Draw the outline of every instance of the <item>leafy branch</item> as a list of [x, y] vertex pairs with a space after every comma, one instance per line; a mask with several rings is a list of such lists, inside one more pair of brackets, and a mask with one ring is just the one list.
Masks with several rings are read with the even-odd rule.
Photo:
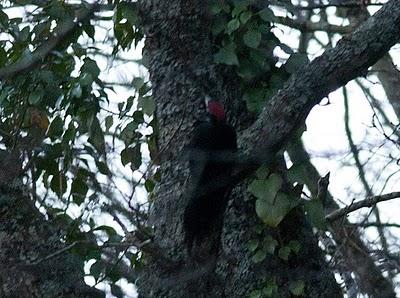
[[10, 65], [8, 65], [0, 69], [0, 80], [7, 78], [10, 78], [22, 72], [25, 72], [30, 70], [48, 56], [64, 39], [67, 35], [71, 34], [74, 30], [80, 26], [80, 24], [90, 17], [98, 8], [98, 4], [94, 4], [87, 9], [81, 10], [77, 12], [75, 20], [68, 19], [55, 28], [54, 32], [52, 37], [48, 39], [45, 43], [38, 47], [31, 55], [27, 55], [23, 57], [16, 62]]

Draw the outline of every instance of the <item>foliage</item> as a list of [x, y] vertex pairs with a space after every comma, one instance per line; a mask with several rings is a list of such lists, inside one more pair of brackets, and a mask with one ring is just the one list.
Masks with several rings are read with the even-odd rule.
[[283, 184], [282, 178], [277, 174], [272, 174], [266, 179], [255, 179], [249, 186], [249, 191], [257, 198], [256, 203], [256, 213], [264, 223], [271, 227], [277, 227], [289, 211], [299, 204], [297, 198], [288, 193], [281, 191]]
[[[214, 62], [231, 66], [240, 79], [243, 96], [247, 104], [248, 109], [253, 112], [259, 112], [264, 105], [277, 91], [294, 71], [301, 66], [307, 58], [306, 56], [295, 53], [288, 47], [280, 42], [280, 41], [271, 30], [273, 27], [272, 23], [277, 19], [272, 10], [267, 6], [259, 8], [254, 5], [254, 1], [248, 0], [246, 1], [215, 1], [211, 3], [210, 11], [213, 15], [211, 29], [212, 33], [217, 41], [218, 47], [214, 56]], [[274, 55], [274, 51], [278, 46], [286, 50], [292, 56], [283, 67], [277, 67], [278, 58]]]
[[[136, 249], [120, 248], [125, 239], [115, 228], [96, 219], [96, 214], [122, 217], [121, 229], [143, 227], [146, 217], [146, 203], [133, 202], [136, 188], [144, 190], [150, 200], [159, 178], [155, 165], [158, 153], [156, 138], [157, 124], [154, 116], [155, 104], [151, 95], [151, 87], [146, 78], [138, 73], [126, 85], [135, 89], [123, 91], [129, 96], [122, 100], [114, 95], [119, 87], [117, 82], [109, 81], [107, 73], [112, 73], [112, 67], [104, 65], [105, 59], [125, 61], [121, 54], [140, 47], [143, 37], [137, 5], [129, 1], [111, 1], [107, 4], [72, 3], [53, 0], [44, 2], [12, 1], [0, 8], [0, 27], [4, 37], [0, 42], [0, 69], [4, 70], [24, 61], [34, 60], [51, 40], [55, 40], [55, 46], [21, 74], [7, 76], [0, 82], [0, 142], [5, 150], [19, 150], [29, 167], [24, 174], [35, 200], [40, 197], [41, 209], [58, 224], [67, 227], [63, 240], [72, 245], [71, 251], [91, 264], [89, 273], [97, 283], [108, 281], [115, 296], [122, 296], [121, 292], [115, 282], [124, 276], [121, 268], [127, 263], [139, 270], [141, 263], [141, 255]], [[282, 44], [271, 31], [276, 16], [269, 7], [256, 8], [251, 1], [216, 1], [211, 3], [212, 22], [211, 29], [216, 44], [214, 62], [232, 67], [240, 79], [244, 98], [250, 111], [257, 113], [303, 60]], [[279, 177], [273, 175], [253, 182], [249, 189], [257, 197], [256, 206], [257, 214], [269, 225], [276, 226], [296, 203], [279, 189], [281, 182]], [[273, 239], [266, 238], [252, 248], [254, 262], [262, 261], [267, 253], [273, 254], [278, 243]], [[131, 189], [122, 191], [116, 184], [120, 179], [116, 173], [128, 165], [135, 179], [124, 178]], [[292, 55], [285, 66], [277, 67], [278, 58], [273, 55], [274, 49], [280, 46]], [[77, 23], [58, 41], [56, 36], [81, 15], [88, 16]], [[129, 193], [118, 200], [114, 197], [116, 191]], [[140, 60], [128, 62], [140, 69]], [[148, 149], [151, 163], [145, 153]], [[274, 212], [265, 212], [269, 207]], [[116, 158], [121, 162], [115, 166]]]
[[[4, 150], [19, 150], [29, 167], [26, 171], [25, 177], [35, 198], [39, 196], [42, 209], [54, 222], [67, 228], [63, 239], [72, 246], [71, 251], [86, 261], [95, 260], [89, 270], [96, 283], [107, 280], [112, 283], [112, 293], [121, 297], [115, 284], [122, 276], [120, 266], [135, 265], [141, 258], [133, 248], [128, 259], [126, 249], [117, 248], [124, 238], [108, 223], [103, 225], [95, 219], [97, 214], [113, 210], [112, 216], [130, 209], [138, 213], [137, 218], [142, 215], [145, 207], [138, 207], [127, 197], [123, 200], [116, 201], [113, 194], [118, 190], [115, 160], [116, 152], [120, 152], [121, 166], [129, 165], [134, 174], [146, 161], [142, 152], [149, 144], [152, 154], [156, 153], [154, 128], [157, 122], [153, 119], [154, 105], [148, 81], [141, 77], [132, 78], [132, 85], [135, 89], [123, 92], [131, 95], [115, 105], [116, 86], [109, 79], [107, 73], [112, 71], [103, 58], [108, 56], [118, 62], [122, 53], [129, 51], [141, 42], [143, 35], [136, 6], [128, 1], [117, 1], [107, 4], [70, 3], [69, 1], [48, 1], [11, 1], [0, 6], [0, 29], [2, 33], [0, 44], [0, 69], [10, 69], [22, 61], [32, 61], [52, 40], [56, 40], [55, 47], [45, 54], [42, 59], [21, 74], [6, 76], [0, 83], [0, 144]], [[128, 179], [125, 184], [134, 186], [125, 191], [134, 193], [136, 187], [152, 191], [156, 182], [150, 167], [140, 179]], [[83, 21], [75, 25], [61, 40], [57, 40], [57, 34], [81, 15], [88, 15]], [[124, 214], [124, 224], [133, 227], [132, 219]], [[134, 61], [130, 61], [137, 68], [143, 67]], [[109, 12], [114, 12], [111, 19]]]
[[[139, 231], [151, 238], [151, 230], [146, 224], [148, 209], [160, 178], [157, 168], [158, 155], [155, 104], [145, 69], [144, 60], [129, 58], [141, 49], [144, 35], [136, 2], [116, 0], [91, 4], [81, 1], [44, 1], [2, 1], [0, 8], [0, 73], [10, 71], [22, 62], [38, 60], [24, 70], [0, 79], [0, 152], [17, 152], [23, 159], [23, 175], [31, 198], [54, 224], [64, 228], [60, 235], [72, 252], [88, 264], [88, 275], [92, 277], [96, 285], [103, 282], [109, 283], [113, 296], [122, 297], [123, 293], [117, 282], [125, 277], [132, 283], [135, 278], [126, 274], [126, 267], [141, 270], [143, 253], [129, 241], [127, 231]], [[258, 113], [294, 72], [309, 60], [306, 55], [295, 52], [277, 37], [275, 24], [278, 20], [271, 8], [252, 0], [220, 0], [210, 2], [211, 34], [215, 46], [213, 55], [214, 63], [231, 71], [238, 80], [240, 90], [250, 112]], [[313, 226], [321, 230], [326, 229], [324, 204], [315, 196], [308, 200], [300, 200], [301, 190], [293, 186], [307, 184], [307, 170], [297, 162], [284, 174], [271, 173], [265, 168], [259, 169], [248, 189], [255, 199], [255, 211], [263, 223], [258, 229], [276, 228], [293, 208], [301, 204]], [[257, 238], [249, 241], [247, 246], [253, 262], [260, 263], [273, 254], [285, 263], [301, 250], [300, 243], [292, 240], [284, 244], [273, 237], [259, 233]], [[272, 278], [250, 293], [250, 297], [270, 297], [278, 294], [277, 280]], [[125, 81], [113, 73], [113, 69], [125, 64], [137, 72]], [[295, 296], [303, 295], [304, 281], [299, 280], [288, 283], [288, 290]], [[287, 12], [296, 12], [290, 3], [280, 1]], [[69, 24], [74, 24], [62, 38], [56, 39]], [[46, 52], [46, 48], [53, 40], [55, 46]], [[283, 53], [279, 58], [276, 53], [277, 48]], [[365, 176], [360, 163], [360, 176]], [[386, 134], [382, 125], [383, 134], [394, 143]], [[389, 153], [392, 162], [397, 159]], [[117, 224], [109, 223], [116, 218]], [[392, 131], [397, 133], [397, 125]]]

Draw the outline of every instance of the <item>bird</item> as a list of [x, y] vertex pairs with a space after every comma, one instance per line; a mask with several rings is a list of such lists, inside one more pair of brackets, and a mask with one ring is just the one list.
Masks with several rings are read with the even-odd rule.
[[187, 147], [189, 155], [189, 187], [187, 203], [184, 212], [183, 226], [185, 234], [185, 241], [190, 254], [194, 243], [199, 244], [209, 236], [214, 233], [219, 233], [218, 240], [219, 241], [223, 222], [223, 218], [227, 203], [230, 190], [230, 179], [234, 165], [237, 148], [237, 140], [236, 133], [233, 127], [227, 123], [224, 107], [221, 102], [206, 97], [207, 114], [204, 120], [196, 123], [192, 135], [191, 139]]

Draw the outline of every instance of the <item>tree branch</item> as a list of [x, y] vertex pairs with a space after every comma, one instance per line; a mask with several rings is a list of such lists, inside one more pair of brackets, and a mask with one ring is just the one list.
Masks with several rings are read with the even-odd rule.
[[385, 4], [383, 3], [375, 3], [363, 4], [359, 2], [355, 1], [349, 1], [346, 3], [339, 3], [332, 1], [332, 3], [324, 4], [319, 4], [304, 6], [295, 6], [296, 9], [303, 10], [323, 9], [330, 8], [328, 7], [345, 8], [358, 8], [364, 6], [381, 6]]
[[400, 197], [400, 192], [392, 192], [394, 193], [389, 193], [384, 195], [369, 197], [366, 199], [361, 201], [355, 202], [344, 208], [342, 208], [331, 213], [326, 216], [326, 220], [331, 222], [336, 220], [352, 212], [362, 208], [365, 207], [371, 207], [380, 202], [391, 200]]
[[278, 16], [277, 19], [277, 23], [302, 31], [307, 32], [323, 31], [331, 33], [335, 33], [346, 34], [352, 31], [352, 30], [351, 26], [342, 26], [334, 25], [327, 23], [319, 22], [317, 23], [309, 21], [302, 21], [293, 19], [286, 17], [282, 17]]
[[244, 151], [261, 160], [268, 160], [284, 147], [293, 134], [304, 122], [312, 108], [331, 92], [355, 78], [367, 74], [368, 68], [381, 58], [400, 38], [400, 7], [397, 0], [392, 0], [383, 6], [377, 13], [362, 24], [351, 34], [345, 36], [340, 40], [335, 48], [328, 50], [311, 62], [292, 75], [283, 88], [267, 103], [256, 122], [245, 132], [240, 140]]

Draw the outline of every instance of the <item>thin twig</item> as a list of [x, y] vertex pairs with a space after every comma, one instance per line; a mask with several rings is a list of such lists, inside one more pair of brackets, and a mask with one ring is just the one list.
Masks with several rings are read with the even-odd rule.
[[277, 21], [276, 23], [283, 25], [306, 32], [325, 31], [325, 32], [336, 33], [346, 34], [351, 32], [352, 30], [351, 26], [342, 26], [334, 25], [327, 23], [321, 22], [315, 23], [317, 22], [305, 21], [297, 20], [286, 17], [282, 17], [278, 16], [277, 18], [276, 16]]
[[337, 210], [329, 214], [325, 217], [327, 221], [331, 222], [336, 220], [350, 213], [362, 208], [367, 207], [371, 207], [380, 202], [386, 201], [398, 198], [400, 197], [400, 192], [394, 192], [383, 195], [369, 197], [364, 200], [359, 201], [353, 203], [346, 207]]

